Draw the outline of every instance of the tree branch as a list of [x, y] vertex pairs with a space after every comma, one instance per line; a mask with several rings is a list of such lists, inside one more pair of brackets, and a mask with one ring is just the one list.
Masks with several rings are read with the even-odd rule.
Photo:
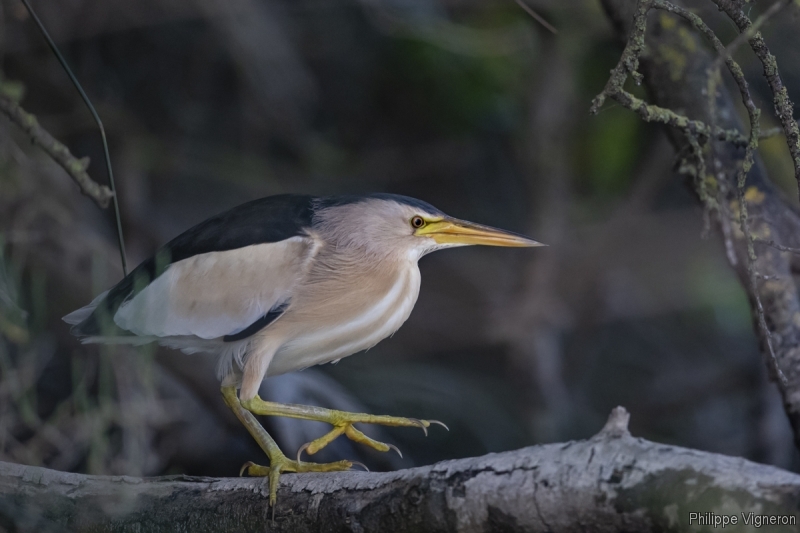
[[[741, 9], [741, 4], [728, 0], [713, 0], [717, 7], [728, 15], [748, 41], [753, 51], [764, 67], [764, 75], [773, 94], [773, 101], [776, 114], [783, 127], [794, 167], [795, 177], [798, 184], [798, 194], [800, 194], [800, 129], [797, 122], [793, 116], [794, 105], [780, 76], [776, 59], [771, 53], [759, 31], [757, 31], [758, 25], [753, 23]], [[792, 0], [784, 0], [783, 4], [788, 6]], [[764, 16], [771, 12], [771, 8]], [[778, 8], [783, 7], [779, 3]]]
[[0, 525], [16, 530], [127, 531], [260, 532], [361, 531], [400, 532], [544, 531], [581, 532], [685, 530], [699, 522], [689, 513], [736, 516], [740, 522], [751, 512], [797, 521], [800, 504], [800, 475], [737, 458], [663, 445], [632, 437], [627, 430], [627, 411], [616, 407], [603, 430], [590, 440], [530, 447], [515, 451], [439, 463], [431, 466], [387, 473], [285, 474], [281, 479], [275, 522], [270, 521], [267, 486], [261, 478], [197, 478], [174, 476], [150, 479], [80, 475], [0, 462]]
[[35, 116], [27, 112], [16, 102], [6, 95], [0, 94], [0, 109], [8, 118], [22, 129], [30, 137], [32, 142], [40, 147], [68, 173], [77, 184], [85, 195], [89, 197], [99, 206], [103, 208], [107, 207], [113, 194], [109, 188], [92, 180], [86, 171], [90, 162], [87, 157], [79, 159], [72, 155], [68, 148], [40, 126]]
[[[611, 97], [621, 89], [628, 74], [646, 84], [655, 105], [641, 104], [655, 109], [680, 110], [686, 122], [669, 122], [668, 134], [678, 154], [684, 154], [681, 170], [694, 177], [694, 190], [707, 209], [715, 211], [728, 253], [728, 257], [749, 297], [755, 325], [771, 377], [776, 380], [794, 433], [795, 443], [800, 448], [800, 327], [795, 317], [800, 316], [799, 288], [793, 276], [793, 261], [790, 255], [762, 242], [766, 240], [787, 248], [800, 248], [800, 213], [786, 201], [770, 181], [754, 149], [758, 136], [758, 110], [754, 107], [741, 71], [700, 18], [665, 0], [601, 0], [619, 35], [626, 43], [625, 50], [606, 87], [595, 103], [602, 103], [602, 96]], [[730, 94], [724, 86], [714, 81], [714, 66], [720, 53], [736, 83], [750, 118], [750, 134], [743, 145], [736, 137], [743, 128]], [[717, 56], [708, 52], [691, 29], [706, 35], [717, 50]], [[646, 14], [654, 8], [673, 12], [687, 21], [682, 21], [662, 12], [648, 19]], [[794, 143], [793, 124], [786, 125], [788, 143]], [[692, 126], [688, 117], [705, 126], [705, 133]], [[733, 131], [727, 138], [706, 132]], [[641, 115], [637, 106], [625, 106]], [[623, 105], [625, 99], [614, 98]]]

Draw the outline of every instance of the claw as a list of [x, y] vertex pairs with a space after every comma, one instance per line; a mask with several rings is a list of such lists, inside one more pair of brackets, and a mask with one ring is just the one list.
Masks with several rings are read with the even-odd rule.
[[387, 446], [391, 449], [395, 450], [402, 459], [403, 457], [403, 455], [401, 451], [395, 445], [391, 444], [387, 444]]
[[409, 420], [411, 420], [417, 424], [423, 431], [426, 437], [427, 437], [428, 434], [427, 427], [425, 424], [426, 421], [425, 421], [418, 419], [413, 418], [409, 418]]
[[255, 466], [256, 465], [252, 461], [248, 461], [240, 468], [239, 477], [242, 477], [246, 469], [247, 469], [251, 466]]
[[299, 463], [301, 460], [301, 454], [309, 447], [311, 443], [309, 442], [303, 445], [298, 449], [297, 454], [297, 462]]
[[351, 461], [352, 465], [358, 465], [364, 468], [366, 472], [370, 472], [369, 468], [364, 464], [360, 462], [355, 461]]
[[449, 427], [447, 425], [440, 421], [436, 420], [429, 420], [427, 421], [431, 424], [437, 424], [441, 426], [448, 431], [449, 431]]

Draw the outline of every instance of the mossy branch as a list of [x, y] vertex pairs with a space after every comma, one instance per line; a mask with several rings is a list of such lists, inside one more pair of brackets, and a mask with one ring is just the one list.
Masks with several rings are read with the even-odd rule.
[[40, 147], [55, 161], [61, 166], [78, 185], [82, 193], [89, 197], [99, 206], [105, 209], [114, 195], [109, 188], [94, 181], [88, 174], [89, 157], [76, 158], [65, 145], [56, 139], [46, 130], [39, 123], [35, 116], [25, 111], [18, 103], [8, 96], [0, 94], [0, 110], [29, 136], [32, 142]]

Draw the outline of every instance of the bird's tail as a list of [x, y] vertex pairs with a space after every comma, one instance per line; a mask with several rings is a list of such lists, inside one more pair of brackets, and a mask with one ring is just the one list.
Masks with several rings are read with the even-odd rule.
[[62, 319], [63, 321], [71, 325], [76, 326], [91, 316], [100, 302], [104, 299], [108, 292], [109, 291], [104, 291], [95, 298], [87, 305], [72, 312], [66, 315]]
[[[153, 338], [139, 337], [119, 328], [110, 320], [101, 320], [107, 315], [101, 307], [99, 311], [98, 307], [102, 304], [109, 291], [105, 291], [92, 300], [89, 304], [70, 313], [63, 317], [64, 322], [71, 325], [70, 333], [80, 338], [81, 342], [86, 343], [127, 344], [143, 344], [152, 342]], [[98, 312], [103, 316], [98, 317]]]

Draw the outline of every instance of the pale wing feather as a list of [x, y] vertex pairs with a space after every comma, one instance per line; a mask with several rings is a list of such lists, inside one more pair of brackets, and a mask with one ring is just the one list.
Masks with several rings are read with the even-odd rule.
[[114, 316], [114, 322], [120, 327], [137, 335], [162, 337], [191, 335], [204, 339], [212, 339], [240, 332], [278, 305], [289, 300], [297, 283], [307, 271], [308, 264], [316, 252], [317, 244], [312, 237], [293, 237], [279, 242], [252, 245], [233, 250], [200, 254], [171, 264], [165, 272], [135, 296], [121, 305]]

